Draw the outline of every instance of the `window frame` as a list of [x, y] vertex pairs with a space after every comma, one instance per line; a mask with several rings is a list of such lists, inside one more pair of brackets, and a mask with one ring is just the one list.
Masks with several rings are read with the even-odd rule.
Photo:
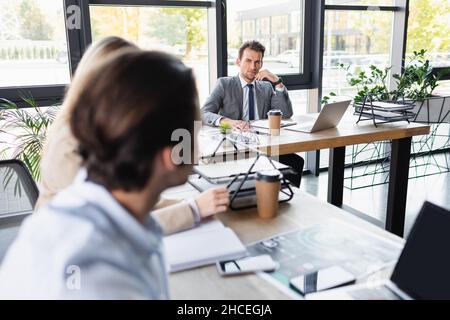
[[[299, 35], [304, 39], [303, 52], [303, 73], [291, 74], [278, 74], [283, 78], [283, 82], [288, 89], [293, 90], [310, 89], [319, 87], [319, 70], [314, 67], [319, 65], [321, 60], [319, 56], [320, 30], [321, 30], [320, 19], [314, 19], [314, 17], [320, 17], [321, 9], [321, 1], [313, 0], [304, 0], [304, 19], [303, 34]], [[227, 57], [227, 39], [226, 35], [227, 31], [227, 0], [217, 0], [221, 2], [221, 10], [222, 22], [217, 24], [221, 30], [217, 34], [221, 36], [220, 43], [222, 57]], [[228, 75], [227, 59], [222, 58], [218, 60], [218, 77], [224, 77]]]
[[[20, 98], [20, 91], [30, 93], [39, 106], [46, 106], [61, 103], [64, 97], [67, 85], [63, 84], [49, 84], [47, 85], [39, 85], [17, 86], [0, 87], [0, 98], [7, 99], [15, 103], [20, 107], [31, 107]], [[66, 33], [67, 50], [69, 57], [69, 70], [70, 76], [73, 74], [72, 69], [74, 61], [72, 61], [71, 56], [75, 56], [77, 52], [80, 52], [80, 48], [79, 43], [70, 40], [75, 33], [79, 33], [79, 30], [68, 30], [67, 25], [67, 8], [72, 5], [77, 5], [81, 8], [83, 0], [64, 0], [63, 3], [64, 18]]]
[[[329, 5], [325, 4], [325, 10], [344, 11], [378, 11], [391, 12], [395, 13], [402, 12], [404, 9], [406, 13], [406, 19], [403, 30], [393, 30], [393, 35], [394, 37], [396, 32], [402, 32], [403, 34], [401, 35], [403, 44], [402, 45], [403, 49], [401, 55], [401, 60], [400, 64], [402, 68], [404, 67], [406, 52], [407, 36], [409, 9], [409, 0], [404, 0], [403, 6], [395, 5], [385, 5], [381, 6], [373, 5]], [[439, 72], [446, 69], [450, 69], [450, 61], [448, 67], [439, 67], [433, 68], [433, 73], [437, 74]], [[450, 80], [450, 72], [448, 74], [442, 77], [441, 80]], [[396, 57], [398, 61], [398, 52]], [[396, 60], [392, 65], [397, 62]], [[398, 0], [395, 2], [399, 2]], [[377, 8], [376, 10], [373, 8]], [[395, 51], [393, 54], [395, 55]]]
[[[63, 6], [65, 17], [66, 38], [69, 62], [69, 68], [70, 76], [72, 77], [85, 51], [92, 42], [90, 15], [89, 5], [113, 5], [136, 6], [153, 6], [176, 7], [199, 7], [208, 9], [214, 6], [214, 1], [158, 0], [131, 0], [127, 1], [121, 0], [63, 0]], [[65, 94], [67, 85], [52, 84], [48, 85], [41, 85], [0, 87], [0, 98], [7, 99], [15, 103], [20, 107], [30, 107], [20, 99], [19, 92], [23, 91], [31, 94], [39, 106], [44, 106], [57, 104], [62, 102]], [[81, 18], [81, 29], [68, 29], [67, 24], [68, 13], [67, 8], [74, 5], [80, 7]]]
[[[143, 6], [186, 7], [198, 7], [207, 9], [209, 18], [208, 25], [209, 30], [208, 35], [210, 43], [209, 62], [211, 76], [215, 78], [226, 76], [228, 71], [227, 58], [227, 29], [226, 0], [206, 1], [167, 0], [63, 0], [63, 4], [65, 13], [66, 35], [69, 58], [69, 71], [72, 76], [85, 50], [92, 42], [89, 5], [110, 5]], [[374, 6], [364, 5], [326, 5], [324, 0], [304, 0], [305, 11], [303, 35], [304, 39], [303, 57], [304, 69], [302, 74], [281, 75], [287, 88], [291, 90], [314, 89], [321, 91], [321, 85], [323, 58], [323, 41], [324, 15], [326, 10], [373, 10]], [[26, 106], [19, 97], [19, 91], [29, 92], [40, 106], [60, 103], [64, 97], [67, 85], [53, 85], [48, 85], [0, 87], [0, 97], [18, 103], [19, 107]], [[77, 5], [81, 11], [81, 28], [71, 30], [67, 29], [67, 7]], [[406, 46], [407, 20], [403, 30], [396, 30], [402, 32], [403, 48], [401, 66], [404, 62]], [[393, 6], [376, 6], [381, 11], [401, 12], [402, 6], [391, 5]], [[434, 73], [446, 68], [446, 67], [433, 68]], [[442, 80], [450, 80], [450, 73], [442, 78]], [[405, 0], [407, 13], [409, 8], [409, 0]], [[210, 79], [210, 83], [214, 83], [216, 79]], [[397, 60], [400, 55], [396, 55]]]

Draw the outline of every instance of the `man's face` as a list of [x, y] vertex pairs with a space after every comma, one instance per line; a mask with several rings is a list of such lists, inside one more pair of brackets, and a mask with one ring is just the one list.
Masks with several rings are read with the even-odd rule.
[[262, 67], [263, 62], [262, 53], [253, 50], [248, 48], [243, 51], [242, 57], [237, 59], [236, 63], [240, 69], [240, 74], [242, 78], [248, 82], [252, 82]]

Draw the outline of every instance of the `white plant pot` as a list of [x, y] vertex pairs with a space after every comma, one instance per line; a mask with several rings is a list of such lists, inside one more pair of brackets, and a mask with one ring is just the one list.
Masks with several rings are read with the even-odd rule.
[[428, 123], [436, 123], [443, 122], [450, 123], [450, 96], [437, 96], [428, 98], [422, 101], [415, 102], [415, 108], [411, 111], [417, 114], [414, 120], [415, 122]]

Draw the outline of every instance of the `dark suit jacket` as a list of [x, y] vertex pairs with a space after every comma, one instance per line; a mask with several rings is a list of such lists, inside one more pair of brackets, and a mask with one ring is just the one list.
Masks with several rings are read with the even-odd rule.
[[[210, 125], [214, 125], [215, 121], [222, 116], [235, 120], [242, 120], [243, 116], [243, 89], [238, 75], [233, 77], [227, 77], [219, 78], [215, 88], [202, 108], [202, 119], [204, 124]], [[283, 92], [277, 92], [268, 81], [255, 81], [255, 94], [257, 105], [259, 119], [267, 119], [267, 112], [271, 109], [280, 109], [283, 113], [283, 118], [290, 118], [293, 114], [292, 105], [286, 88]]]

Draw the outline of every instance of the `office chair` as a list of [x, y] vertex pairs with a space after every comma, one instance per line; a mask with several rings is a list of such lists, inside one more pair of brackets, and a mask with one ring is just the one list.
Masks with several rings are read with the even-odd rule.
[[300, 156], [296, 154], [289, 154], [285, 155], [280, 155], [278, 161], [283, 164], [287, 165], [293, 169], [293, 173], [285, 174], [285, 178], [294, 186], [298, 188], [300, 187], [301, 179], [304, 166], [304, 159]]
[[39, 194], [38, 188], [31, 175], [24, 163], [18, 160], [2, 160], [0, 163], [0, 262], [1, 262], [7, 250], [15, 238], [22, 222], [33, 210]]

